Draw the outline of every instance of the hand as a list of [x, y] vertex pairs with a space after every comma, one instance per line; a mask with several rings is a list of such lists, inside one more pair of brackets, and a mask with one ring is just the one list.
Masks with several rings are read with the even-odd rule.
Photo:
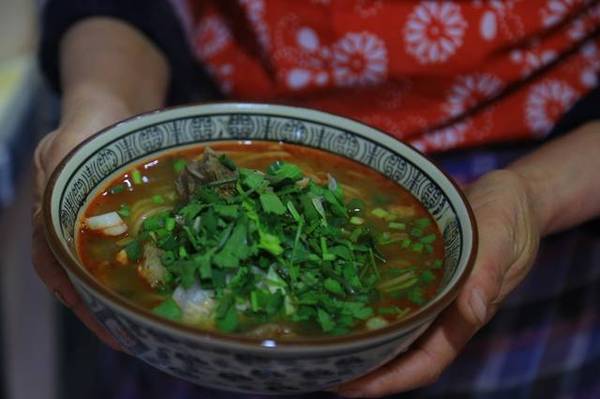
[[484, 176], [467, 189], [467, 195], [474, 212], [479, 232], [479, 247], [474, 268], [454, 303], [442, 313], [425, 335], [418, 340], [408, 352], [366, 376], [337, 388], [340, 394], [349, 397], [375, 397], [410, 390], [434, 383], [475, 333], [492, 318], [502, 301], [526, 276], [535, 258], [540, 238], [540, 228], [528, 184], [514, 172], [504, 170], [493, 172]]
[[108, 17], [93, 17], [84, 19], [74, 24], [61, 38], [59, 51], [61, 87], [63, 93], [61, 121], [59, 129], [42, 140], [35, 152], [35, 198], [33, 220], [34, 225], [33, 242], [33, 259], [36, 270], [50, 290], [108, 345], [118, 349], [117, 343], [92, 316], [87, 310], [62, 269], [53, 257], [46, 243], [43, 231], [43, 221], [40, 215], [40, 201], [49, 176], [65, 155], [75, 146], [95, 132], [115, 122], [131, 115], [155, 109], [162, 105], [166, 96], [170, 74], [167, 59], [162, 53], [144, 34], [128, 23]]
[[34, 157], [34, 179], [33, 232], [32, 251], [35, 270], [51, 292], [67, 307], [71, 309], [83, 323], [108, 345], [115, 349], [120, 349], [118, 343], [100, 324], [87, 309], [62, 268], [54, 258], [43, 233], [44, 224], [41, 212], [41, 202], [44, 189], [51, 173], [68, 152], [78, 144], [96, 131], [118, 120], [126, 117], [130, 114], [127, 109], [115, 106], [113, 101], [111, 105], [99, 104], [88, 107], [82, 107], [80, 116], [70, 120], [56, 131], [49, 134], [40, 142], [36, 149]]

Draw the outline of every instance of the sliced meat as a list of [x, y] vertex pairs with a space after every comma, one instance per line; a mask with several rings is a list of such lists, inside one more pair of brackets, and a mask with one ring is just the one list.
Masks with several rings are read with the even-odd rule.
[[166, 283], [169, 273], [160, 261], [163, 251], [152, 244], [146, 243], [143, 248], [143, 257], [142, 262], [138, 267], [138, 273], [154, 288]]
[[235, 181], [237, 180], [238, 172], [230, 169], [220, 161], [218, 155], [208, 146], [200, 159], [190, 162], [176, 180], [176, 188], [179, 195], [183, 200], [188, 200], [198, 188], [206, 185], [215, 186], [220, 194], [227, 196], [232, 194], [235, 189]]
[[103, 214], [94, 216], [87, 218], [85, 218], [84, 222], [87, 227], [92, 230], [97, 231], [105, 235], [110, 236], [118, 236], [123, 234], [127, 232], [128, 227], [122, 219], [117, 212], [110, 212]]

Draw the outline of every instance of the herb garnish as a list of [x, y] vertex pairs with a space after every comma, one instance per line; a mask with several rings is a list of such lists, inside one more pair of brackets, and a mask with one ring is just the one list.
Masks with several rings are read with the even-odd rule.
[[[436, 277], [432, 271], [441, 267], [441, 261], [434, 262], [423, 273], [408, 267], [394, 274], [381, 276], [380, 266], [385, 260], [378, 246], [393, 245], [417, 252], [431, 252], [436, 236], [428, 233], [429, 219], [401, 219], [391, 211], [379, 207], [368, 212], [362, 199], [346, 199], [341, 186], [330, 175], [328, 183], [322, 185], [306, 177], [298, 166], [280, 160], [269, 166], [265, 172], [237, 167], [227, 156], [219, 156], [219, 162], [234, 173], [219, 184], [208, 183], [198, 187], [172, 211], [155, 214], [144, 220], [138, 237], [124, 248], [129, 258], [135, 262], [141, 259], [144, 246], [149, 243], [160, 251], [160, 261], [170, 277], [160, 288], [162, 292], [170, 293], [180, 286], [187, 289], [196, 285], [212, 292], [215, 300], [214, 323], [218, 330], [229, 333], [237, 331], [246, 323], [253, 325], [266, 321], [288, 321], [318, 326], [325, 333], [336, 335], [349, 333], [357, 324], [370, 320], [370, 325], [380, 328], [387, 322], [378, 315], [403, 317], [409, 309], [390, 306], [374, 309], [373, 305], [381, 295], [399, 296], [421, 305], [425, 299], [420, 285], [427, 285]], [[155, 313], [174, 320], [182, 319], [184, 313], [170, 297], [154, 309]], [[389, 230], [379, 235], [367, 218], [371, 215], [384, 221]], [[176, 172], [184, 171], [187, 162], [178, 159], [172, 164]], [[135, 168], [131, 174], [135, 184], [141, 181], [141, 174]], [[156, 204], [164, 204], [164, 199], [156, 194], [151, 200]], [[119, 212], [128, 217], [129, 208], [125, 206]]]

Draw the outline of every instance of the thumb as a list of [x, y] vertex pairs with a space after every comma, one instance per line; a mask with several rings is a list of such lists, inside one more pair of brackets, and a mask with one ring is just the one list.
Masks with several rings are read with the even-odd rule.
[[471, 274], [457, 300], [458, 308], [465, 318], [476, 325], [484, 325], [495, 312], [498, 305], [504, 298], [524, 277], [536, 254], [539, 237], [531, 217], [531, 211], [526, 193], [521, 182], [509, 171], [496, 171], [483, 177], [468, 189], [468, 196], [477, 222], [479, 242], [475, 265]]
[[495, 313], [503, 283], [505, 272], [512, 262], [511, 255], [511, 242], [509, 234], [505, 232], [506, 228], [492, 220], [478, 220], [480, 240], [476, 257], [476, 261], [471, 275], [457, 298], [457, 304], [459, 311], [467, 321], [474, 325], [483, 326]]

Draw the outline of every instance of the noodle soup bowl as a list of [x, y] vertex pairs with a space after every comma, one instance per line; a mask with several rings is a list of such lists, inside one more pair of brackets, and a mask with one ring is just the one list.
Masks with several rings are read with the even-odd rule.
[[[417, 151], [380, 131], [348, 119], [309, 109], [263, 104], [219, 103], [168, 109], [137, 116], [105, 129], [82, 143], [64, 159], [52, 176], [45, 193], [43, 208], [47, 239], [53, 252], [92, 313], [130, 354], [169, 374], [199, 385], [240, 392], [274, 394], [291, 394], [326, 389], [366, 374], [401, 354], [425, 331], [432, 322], [453, 300], [472, 267], [476, 250], [476, 231], [472, 214], [464, 196], [448, 177]], [[337, 337], [283, 341], [250, 338], [204, 331], [164, 319], [132, 303], [99, 283], [83, 266], [76, 249], [78, 223], [87, 204], [115, 177], [129, 166], [177, 149], [225, 141], [240, 141], [247, 144], [258, 140], [290, 143], [319, 149], [351, 159], [384, 175], [410, 192], [429, 211], [442, 234], [445, 251], [442, 284], [435, 297], [419, 309], [400, 321], [376, 330]]]

